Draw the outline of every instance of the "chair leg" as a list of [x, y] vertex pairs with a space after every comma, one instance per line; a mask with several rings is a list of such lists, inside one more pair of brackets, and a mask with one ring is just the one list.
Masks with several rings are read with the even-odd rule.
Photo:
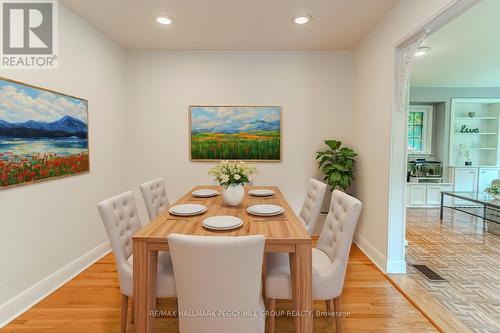
[[275, 318], [276, 304], [276, 300], [274, 299], [269, 299], [268, 302], [269, 320], [269, 333], [274, 333], [275, 329]]
[[340, 314], [341, 310], [340, 303], [340, 296], [339, 296], [334, 299], [333, 298], [334, 308], [335, 313], [336, 311], [335, 319], [336, 329], [336, 333], [341, 333], [342, 331], [342, 325], [341, 320], [342, 318], [337, 314]]
[[134, 300], [135, 299], [131, 298], [131, 316], [130, 314], [131, 320], [131, 324], [134, 324]]
[[335, 313], [334, 300], [332, 299], [328, 299], [330, 300], [325, 300], [327, 312], [330, 317], [332, 321], [335, 321]]
[[128, 302], [128, 296], [122, 294], [121, 313], [121, 327], [120, 331], [121, 333], [125, 333], [126, 332], [127, 322]]
[[266, 265], [265, 258], [264, 258], [262, 266], [262, 294], [264, 298], [265, 300], [266, 298]]

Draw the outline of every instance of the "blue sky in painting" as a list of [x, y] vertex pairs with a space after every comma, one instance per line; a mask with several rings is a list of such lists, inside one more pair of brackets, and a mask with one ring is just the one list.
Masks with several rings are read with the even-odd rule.
[[11, 123], [24, 122], [31, 120], [42, 122], [53, 122], [67, 115], [80, 120], [86, 124], [88, 123], [87, 106], [87, 102], [83, 100], [54, 93], [30, 87], [4, 80], [0, 80], [0, 120], [6, 121]]
[[276, 106], [262, 107], [216, 107], [194, 106], [191, 107], [192, 125], [192, 132], [216, 132], [231, 133], [244, 132], [248, 130], [267, 129], [280, 129], [280, 107]]

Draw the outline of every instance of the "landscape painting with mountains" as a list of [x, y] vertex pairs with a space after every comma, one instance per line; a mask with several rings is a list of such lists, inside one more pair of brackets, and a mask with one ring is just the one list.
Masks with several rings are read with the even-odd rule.
[[281, 128], [281, 108], [277, 106], [260, 106], [256, 107], [242, 106], [191, 106], [190, 110], [191, 122], [191, 160], [264, 160], [275, 161], [280, 160]]
[[72, 175], [89, 171], [88, 122], [87, 101], [82, 99], [65, 95], [0, 78], [0, 188], [27, 183], [50, 178]]

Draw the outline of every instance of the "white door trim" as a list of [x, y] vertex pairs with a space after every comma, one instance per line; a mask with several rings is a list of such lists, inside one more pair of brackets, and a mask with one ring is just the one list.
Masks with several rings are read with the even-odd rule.
[[[405, 104], [406, 108], [405, 112], [401, 112], [401, 101], [398, 100], [398, 96], [407, 98], [407, 94], [401, 94], [401, 87], [397, 84], [401, 81], [396, 79], [394, 85], [394, 94], [392, 112], [391, 151], [389, 186], [388, 229], [387, 273], [406, 273], [405, 246], [406, 220], [405, 198], [406, 180], [407, 158], [407, 145], [406, 141], [407, 125], [407, 115], [409, 102]], [[421, 26], [398, 43], [395, 48], [396, 55], [404, 49], [409, 47], [424, 34], [430, 34], [449, 22], [462, 13], [480, 1], [481, 0], [457, 0]], [[395, 67], [394, 72], [395, 79], [401, 70]]]

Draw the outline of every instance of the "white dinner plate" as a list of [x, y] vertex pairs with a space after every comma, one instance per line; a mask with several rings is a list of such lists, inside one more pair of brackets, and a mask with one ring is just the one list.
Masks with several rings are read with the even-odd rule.
[[274, 195], [275, 193], [274, 191], [266, 189], [258, 189], [254, 190], [251, 190], [247, 193], [251, 196], [260, 197], [266, 197]]
[[216, 196], [220, 193], [219, 192], [215, 190], [211, 189], [200, 189], [192, 192], [192, 195], [195, 197], [199, 197], [204, 198]]
[[180, 204], [182, 205], [177, 205], [170, 208], [169, 212], [174, 215], [185, 216], [190, 216], [197, 215], [203, 213], [207, 210], [207, 207], [203, 205], [197, 204]]
[[284, 209], [281, 207], [276, 205], [264, 204], [256, 204], [258, 205], [254, 205], [247, 208], [247, 212], [253, 215], [264, 216], [273, 216], [278, 215], [284, 212]]
[[237, 228], [243, 225], [243, 221], [241, 219], [234, 216], [214, 216], [208, 218], [203, 221], [203, 226], [209, 229], [218, 230], [229, 230]]

